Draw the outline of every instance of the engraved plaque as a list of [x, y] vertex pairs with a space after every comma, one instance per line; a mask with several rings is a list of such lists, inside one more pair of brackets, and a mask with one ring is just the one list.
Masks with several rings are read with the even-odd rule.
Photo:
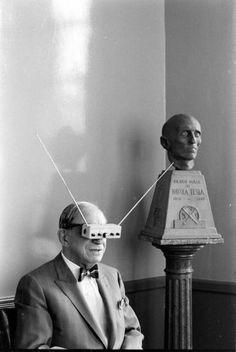
[[196, 208], [192, 206], [186, 205], [181, 208], [179, 214], [179, 218], [178, 220], [174, 220], [174, 228], [206, 228], [206, 221], [204, 220], [200, 220], [200, 216], [199, 212]]

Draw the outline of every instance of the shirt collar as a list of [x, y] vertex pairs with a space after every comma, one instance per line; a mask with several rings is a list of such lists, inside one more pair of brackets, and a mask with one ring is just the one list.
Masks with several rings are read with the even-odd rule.
[[80, 268], [80, 266], [71, 261], [64, 255], [62, 251], [61, 252], [62, 257], [66, 264], [69, 268], [76, 279], [77, 281], [78, 277]]

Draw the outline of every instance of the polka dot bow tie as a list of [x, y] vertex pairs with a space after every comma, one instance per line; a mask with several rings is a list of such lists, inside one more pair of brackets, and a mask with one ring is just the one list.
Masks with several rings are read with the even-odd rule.
[[86, 276], [91, 277], [97, 279], [98, 279], [99, 276], [98, 267], [96, 263], [92, 268], [88, 269], [88, 270], [84, 268], [80, 268], [78, 279], [78, 281], [82, 281]]

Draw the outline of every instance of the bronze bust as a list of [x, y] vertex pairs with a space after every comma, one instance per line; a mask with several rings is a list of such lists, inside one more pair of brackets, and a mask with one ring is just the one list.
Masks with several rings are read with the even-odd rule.
[[194, 166], [194, 161], [197, 156], [198, 149], [201, 143], [201, 127], [199, 121], [194, 117], [188, 114], [177, 114], [169, 118], [163, 126], [162, 131], [162, 135], [160, 139], [161, 144], [167, 151], [169, 161], [172, 163], [174, 162], [174, 167], [179, 170], [191, 170]]

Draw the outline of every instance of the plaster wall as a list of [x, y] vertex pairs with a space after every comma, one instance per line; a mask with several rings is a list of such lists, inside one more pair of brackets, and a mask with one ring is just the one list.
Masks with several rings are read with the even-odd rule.
[[[57, 238], [58, 218], [63, 208], [72, 201], [51, 162], [36, 137], [38, 133], [53, 157], [76, 199], [95, 202], [104, 212], [110, 222], [118, 223], [155, 180], [160, 171], [165, 167], [163, 151], [159, 144], [159, 132], [165, 118], [165, 59], [164, 0], [128, 0], [84, 0], [2, 0], [0, 4], [1, 27], [0, 36], [0, 132], [1, 136], [0, 169], [1, 194], [0, 207], [1, 220], [0, 273], [1, 280], [0, 296], [13, 295], [18, 281], [22, 275], [55, 256], [60, 249]], [[122, 239], [109, 242], [104, 262], [117, 267], [122, 272], [124, 280], [128, 280], [163, 275], [164, 259], [150, 244], [138, 239], [138, 234], [144, 225], [152, 196], [151, 192], [122, 224]]]

